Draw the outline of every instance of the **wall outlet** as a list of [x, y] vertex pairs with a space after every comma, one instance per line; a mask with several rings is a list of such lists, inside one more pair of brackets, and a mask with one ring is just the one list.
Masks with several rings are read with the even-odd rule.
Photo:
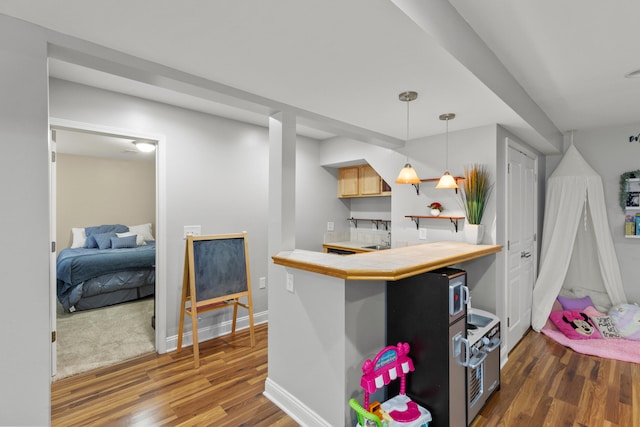
[[286, 288], [288, 292], [294, 293], [294, 289], [293, 274], [287, 273], [286, 276]]
[[266, 277], [260, 277], [259, 280], [259, 288], [262, 289], [266, 288]]
[[425, 228], [420, 228], [419, 230], [419, 234], [418, 238], [421, 240], [426, 240], [427, 238], [427, 229]]
[[184, 226], [184, 230], [183, 239], [186, 239], [188, 235], [189, 236], [200, 236], [201, 234], [201, 225], [191, 225], [189, 226]]
[[332, 232], [330, 231], [334, 231], [334, 222], [327, 222], [327, 231]]

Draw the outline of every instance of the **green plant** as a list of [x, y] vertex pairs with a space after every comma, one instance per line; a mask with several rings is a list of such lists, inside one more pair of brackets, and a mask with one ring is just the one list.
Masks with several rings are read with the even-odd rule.
[[489, 182], [489, 172], [485, 165], [477, 164], [473, 164], [464, 168], [464, 180], [460, 188], [460, 194], [467, 219], [469, 224], [480, 224], [485, 211], [486, 205], [491, 193], [492, 186]]

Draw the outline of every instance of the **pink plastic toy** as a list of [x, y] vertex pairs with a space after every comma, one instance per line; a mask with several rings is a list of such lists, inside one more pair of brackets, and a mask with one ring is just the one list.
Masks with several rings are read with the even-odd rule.
[[[371, 420], [378, 426], [385, 424], [391, 427], [397, 426], [410, 427], [427, 427], [432, 418], [429, 411], [413, 402], [406, 394], [406, 375], [414, 369], [412, 360], [408, 357], [409, 343], [398, 343], [397, 347], [389, 346], [380, 351], [373, 360], [367, 360], [363, 363], [362, 370], [361, 386], [364, 391], [364, 407], [360, 406], [355, 399], [351, 399], [350, 404], [358, 415], [359, 426], [365, 427], [367, 420]], [[400, 382], [400, 390], [398, 395], [382, 403], [376, 414], [382, 414], [382, 419], [377, 415], [373, 414], [367, 410], [370, 406], [370, 394], [399, 378]]]

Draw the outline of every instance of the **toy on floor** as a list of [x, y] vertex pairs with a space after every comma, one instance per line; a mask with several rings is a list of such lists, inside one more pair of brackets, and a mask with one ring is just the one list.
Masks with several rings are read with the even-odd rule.
[[[409, 343], [398, 343], [397, 347], [389, 346], [380, 351], [373, 360], [367, 360], [363, 363], [362, 370], [361, 386], [364, 391], [364, 401], [362, 407], [356, 399], [350, 399], [349, 404], [356, 413], [358, 420], [358, 427], [381, 426], [396, 427], [427, 427], [432, 418], [429, 411], [413, 402], [406, 394], [406, 375], [414, 369], [412, 360], [408, 357]], [[400, 380], [400, 390], [398, 395], [382, 403], [376, 402], [370, 403], [370, 394], [399, 378]]]

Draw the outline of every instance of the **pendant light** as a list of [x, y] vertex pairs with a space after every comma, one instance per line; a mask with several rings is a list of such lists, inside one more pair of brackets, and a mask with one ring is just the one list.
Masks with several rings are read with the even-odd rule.
[[[419, 184], [421, 181], [416, 172], [409, 162], [407, 157], [407, 162], [402, 169], [398, 177], [395, 181], [395, 183], [400, 184]], [[413, 91], [407, 91], [399, 94], [399, 100], [407, 103], [407, 112], [406, 135], [406, 140], [409, 141], [409, 102], [414, 101], [418, 96], [417, 92]]]
[[455, 119], [455, 113], [447, 113], [439, 116], [440, 120], [446, 120], [446, 169], [435, 188], [442, 189], [457, 189], [458, 186], [455, 180], [448, 170], [448, 132], [449, 134], [448, 125], [449, 120]]

